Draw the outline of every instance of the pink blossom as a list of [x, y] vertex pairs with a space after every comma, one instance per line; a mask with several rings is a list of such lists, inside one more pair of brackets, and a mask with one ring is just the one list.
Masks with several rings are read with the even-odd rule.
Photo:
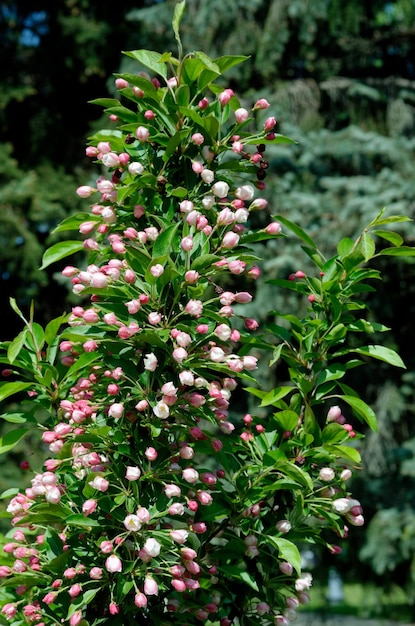
[[249, 112], [244, 108], [239, 108], [233, 113], [235, 114], [235, 118], [238, 123], [242, 123], [246, 121], [249, 117]]
[[79, 197], [83, 198], [87, 198], [97, 191], [98, 190], [88, 185], [84, 185], [77, 188], [76, 192]]
[[150, 134], [148, 128], [141, 126], [139, 126], [136, 130], [136, 136], [139, 141], [143, 142], [147, 142], [149, 139]]
[[91, 569], [89, 575], [91, 579], [95, 580], [99, 580], [101, 579], [103, 575], [103, 571], [102, 568], [98, 567], [94, 567], [92, 568]]
[[150, 312], [148, 316], [148, 320], [150, 324], [155, 325], [159, 324], [162, 318], [162, 315], [158, 312]]
[[176, 591], [180, 593], [186, 591], [187, 587], [186, 588], [186, 583], [182, 580], [175, 578], [171, 580], [171, 584], [172, 586], [175, 590]]
[[240, 238], [238, 234], [234, 232], [227, 232], [223, 238], [222, 243], [222, 248], [227, 249], [229, 249], [233, 248], [238, 245], [239, 241]]
[[111, 554], [106, 560], [105, 562], [105, 566], [108, 572], [113, 573], [121, 572], [122, 570], [122, 562], [120, 558], [116, 555], [115, 554]]
[[144, 583], [144, 591], [145, 595], [158, 595], [158, 585], [156, 581], [151, 577], [150, 576], [146, 576]]
[[[226, 182], [222, 181], [218, 181], [213, 185], [211, 190], [213, 194], [214, 195], [220, 198], [225, 198], [227, 195], [229, 191], [229, 186]], [[203, 178], [203, 173], [202, 176]]]
[[164, 269], [163, 265], [159, 264], [156, 264], [150, 267], [150, 272], [155, 278], [159, 277], [164, 273]]
[[158, 454], [154, 447], [148, 447], [145, 451], [145, 455], [146, 457], [149, 461], [153, 461], [157, 459]]
[[190, 270], [186, 272], [185, 277], [185, 281], [189, 284], [193, 284], [197, 282], [199, 278], [199, 274], [197, 271], [193, 270]]
[[109, 611], [111, 615], [115, 615], [119, 613], [119, 606], [113, 601], [112, 601], [109, 606]]
[[70, 626], [77, 626], [81, 623], [82, 619], [82, 612], [78, 610], [79, 611], [75, 611], [70, 618], [69, 622]]
[[158, 364], [158, 360], [154, 353], [149, 353], [144, 356], [144, 369], [150, 371], [155, 371], [156, 368]]
[[200, 133], [194, 133], [191, 138], [192, 142], [197, 145], [201, 145], [203, 144], [205, 139], [203, 135]]
[[153, 413], [160, 419], [166, 419], [169, 415], [170, 411], [168, 405], [163, 401], [159, 401], [153, 408]]
[[252, 185], [246, 184], [239, 187], [235, 190], [235, 196], [239, 199], [243, 200], [244, 201], [250, 201], [254, 197], [255, 191], [254, 187]]
[[122, 403], [114, 403], [109, 407], [108, 412], [109, 416], [117, 419], [121, 418], [124, 412], [124, 407]]
[[256, 109], [266, 109], [270, 107], [270, 105], [268, 101], [264, 98], [260, 98], [262, 99], [257, 100], [253, 108]]
[[126, 471], [126, 476], [125, 474], [126, 479], [130, 481], [134, 481], [139, 479], [141, 475], [141, 470], [136, 466], [127, 466]]
[[201, 173], [201, 177], [203, 181], [207, 184], [209, 184], [213, 183], [214, 177], [214, 172], [211, 170], [207, 168], [205, 168]]
[[170, 531], [170, 536], [176, 543], [181, 544], [185, 543], [188, 537], [189, 533], [184, 529], [178, 529]]
[[176, 362], [180, 363], [187, 358], [188, 354], [186, 350], [183, 348], [179, 347], [174, 349], [173, 353], [173, 357]]
[[143, 173], [144, 169], [143, 165], [141, 163], [137, 162], [133, 162], [128, 165], [128, 170], [131, 175], [139, 175]]
[[136, 512], [137, 517], [139, 518], [140, 522], [146, 524], [150, 521], [151, 517], [149, 512], [145, 507], [139, 506]]
[[282, 230], [281, 228], [281, 224], [278, 222], [273, 222], [269, 224], [268, 224], [265, 230], [266, 230], [267, 233], [273, 235], [280, 234]]
[[107, 491], [110, 482], [101, 476], [95, 476], [93, 480], [87, 483], [96, 490], [103, 492]]
[[199, 473], [193, 468], [185, 468], [182, 472], [182, 476], [185, 481], [191, 484], [193, 484], [197, 482], [199, 478]]
[[185, 308], [186, 313], [193, 316], [197, 318], [201, 316], [203, 311], [203, 304], [200, 300], [196, 300], [192, 299], [190, 300], [189, 300]]
[[290, 576], [293, 574], [294, 569], [291, 563], [287, 562], [283, 561], [285, 562], [281, 562], [279, 566], [280, 571], [284, 574]]
[[187, 236], [182, 239], [181, 244], [180, 244], [183, 251], [188, 252], [192, 250], [194, 246], [194, 242], [192, 237], [191, 236]]
[[166, 484], [164, 488], [165, 493], [168, 498], [177, 497], [181, 495], [181, 490], [179, 486], [174, 484]]
[[135, 595], [134, 600], [134, 604], [139, 608], [143, 608], [147, 606], [147, 598], [145, 594], [141, 592], [137, 592]]
[[227, 105], [230, 101], [234, 94], [233, 90], [228, 88], [223, 91], [218, 95], [218, 99], [221, 105], [223, 106]]
[[198, 102], [198, 108], [202, 110], [206, 109], [208, 107], [209, 103], [208, 99], [205, 97]]
[[143, 547], [146, 552], [152, 557], [157, 557], [160, 553], [161, 548], [161, 544], [155, 539], [150, 537], [146, 541]]
[[181, 384], [184, 385], [190, 386], [194, 384], [194, 376], [192, 372], [190, 371], [184, 370], [179, 373], [179, 379]]
[[96, 500], [90, 499], [84, 502], [82, 506], [82, 510], [84, 515], [87, 516], [95, 512], [96, 508], [97, 508], [97, 504]]
[[254, 200], [253, 201], [249, 206], [249, 210], [262, 210], [266, 208], [268, 204], [267, 200], [263, 198], [258, 198]]

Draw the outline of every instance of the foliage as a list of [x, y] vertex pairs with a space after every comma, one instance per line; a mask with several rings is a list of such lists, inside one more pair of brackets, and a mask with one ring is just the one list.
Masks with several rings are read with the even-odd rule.
[[[334, 255], [326, 259], [311, 236], [286, 216], [255, 228], [255, 214], [268, 206], [265, 198], [255, 198], [255, 187], [262, 191], [267, 147], [292, 141], [275, 131], [275, 117], [260, 118], [270, 103], [259, 98], [246, 110], [231, 89], [215, 84], [225, 72], [246, 59], [242, 55], [211, 58], [199, 51], [183, 56], [179, 25], [186, 3], [177, 3], [172, 24], [179, 55], [140, 50], [125, 53], [152, 72], [119, 74], [115, 82], [121, 99], [97, 99], [115, 125], [92, 136], [87, 153], [105, 168], [95, 185], [83, 185], [76, 190], [82, 199], [101, 194], [89, 213], [66, 218], [54, 232], [79, 230], [86, 239], [56, 242], [43, 256], [43, 269], [83, 249], [89, 253], [86, 269], [66, 265], [63, 272], [84, 304], [42, 326], [11, 302], [25, 327], [13, 341], [3, 342], [3, 361], [11, 378], [0, 386], [0, 400], [28, 392], [32, 410], [17, 417], [20, 426], [3, 437], [0, 450], [7, 453], [24, 436], [42, 408], [48, 418], [38, 426], [54, 458], [49, 458], [24, 493], [13, 492], [8, 508], [15, 529], [12, 541], [3, 548], [16, 559], [0, 568], [6, 589], [16, 592], [16, 599], [3, 607], [2, 613], [12, 622], [88, 624], [177, 623], [221, 620], [221, 624], [290, 623], [299, 604], [309, 601], [310, 574], [302, 571], [299, 547], [305, 542], [322, 544], [336, 554], [341, 549], [333, 542], [348, 535], [344, 523], [363, 525], [362, 507], [345, 486], [361, 456], [351, 442], [359, 438], [342, 410], [376, 430], [376, 414], [343, 379], [369, 357], [399, 367], [405, 367], [395, 350], [371, 343], [350, 347], [345, 341], [349, 334], [384, 332], [384, 326], [365, 320], [360, 295], [374, 289], [368, 282], [381, 276], [366, 264], [377, 257], [414, 256], [399, 234], [384, 228], [405, 221], [406, 217], [377, 215], [356, 239], [342, 238]], [[256, 336], [257, 321], [232, 308], [252, 301], [245, 281], [259, 276], [253, 244], [281, 237], [281, 227], [293, 232], [315, 267], [316, 276], [297, 271], [290, 280], [274, 279], [271, 283], [307, 298], [309, 304], [304, 318], [278, 312], [279, 323], [268, 324], [265, 334]], [[272, 351], [271, 364], [281, 360], [288, 369], [289, 384], [265, 391], [255, 386], [256, 350]], [[229, 420], [230, 399], [240, 379], [270, 413], [265, 420], [248, 414], [236, 424]], [[237, 284], [235, 292], [222, 287], [230, 277]], [[375, 237], [388, 244], [377, 250]]]

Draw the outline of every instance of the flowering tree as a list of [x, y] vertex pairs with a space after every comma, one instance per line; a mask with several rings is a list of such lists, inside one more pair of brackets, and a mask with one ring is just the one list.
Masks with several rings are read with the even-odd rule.
[[[358, 297], [379, 274], [365, 265], [376, 254], [412, 254], [397, 234], [379, 227], [407, 218], [378, 216], [356, 240], [342, 239], [336, 256], [326, 260], [307, 233], [284, 216], [275, 217], [264, 228], [254, 228], [256, 211], [267, 211], [267, 201], [259, 195], [264, 186], [266, 144], [291, 141], [276, 132], [276, 120], [263, 112], [270, 106], [263, 98], [244, 109], [233, 91], [214, 82], [246, 57], [230, 56], [211, 59], [201, 52], [183, 55], [178, 27], [186, 3], [176, 5], [173, 27], [178, 44], [179, 58], [146, 50], [125, 53], [150, 71], [116, 76], [120, 98], [95, 101], [105, 108], [114, 126], [94, 136], [85, 152], [103, 168], [95, 186], [79, 186], [77, 195], [94, 200], [90, 211], [64, 220], [56, 231], [79, 230], [85, 239], [57, 243], [45, 253], [43, 267], [86, 249], [87, 265], [63, 268], [81, 303], [43, 329], [32, 317], [27, 320], [13, 300], [11, 304], [26, 326], [14, 341], [2, 343], [3, 374], [13, 377], [0, 385], [0, 400], [22, 392], [28, 393], [30, 406], [13, 421], [36, 423], [51, 454], [23, 494], [14, 489], [8, 509], [13, 527], [0, 574], [11, 597], [1, 612], [11, 625], [186, 624], [289, 624], [299, 604], [308, 603], [312, 575], [302, 570], [299, 545], [318, 542], [337, 554], [348, 525], [363, 525], [362, 509], [346, 488], [360, 453], [349, 443], [359, 437], [341, 409], [376, 428], [374, 412], [342, 379], [368, 356], [404, 367], [397, 353], [378, 345], [347, 347], [350, 333], [375, 333], [386, 328], [359, 315], [364, 308]], [[282, 227], [299, 238], [316, 267], [316, 276], [308, 277], [299, 270], [287, 280], [274, 281], [278, 287], [293, 289], [309, 300], [305, 318], [278, 313], [276, 322], [260, 332], [256, 321], [243, 315], [243, 305], [252, 299], [248, 284], [261, 276], [252, 244], [282, 235]], [[247, 414], [236, 422], [229, 415], [232, 392], [241, 384], [270, 410], [266, 419]], [[254, 374], [260, 354], [272, 364], [282, 359], [287, 365], [288, 383], [271, 390], [259, 390]], [[27, 432], [24, 426], [4, 437], [2, 451], [8, 451]], [[372, 232], [392, 245], [377, 253]], [[40, 408], [47, 417], [39, 422]]]

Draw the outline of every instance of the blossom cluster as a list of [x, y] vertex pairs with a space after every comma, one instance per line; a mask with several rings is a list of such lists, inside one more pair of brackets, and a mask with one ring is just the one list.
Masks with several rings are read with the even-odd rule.
[[[70, 217], [66, 227], [79, 229], [87, 259], [81, 266], [66, 265], [62, 272], [81, 304], [74, 306], [59, 339], [58, 363], [52, 373], [54, 391], [50, 398], [50, 418], [42, 430], [42, 440], [51, 454], [26, 491], [15, 495], [8, 506], [15, 532], [5, 551], [14, 560], [0, 569], [7, 586], [16, 586], [17, 601], [6, 604], [1, 611], [11, 623], [16, 616], [31, 624], [97, 624], [118, 614], [123, 624], [142, 623], [233, 623], [241, 601], [237, 592], [228, 593], [229, 584], [245, 585], [244, 615], [264, 624], [289, 624], [299, 604], [308, 602], [312, 575], [302, 572], [298, 551], [290, 538], [308, 527], [307, 515], [321, 522], [324, 505], [332, 517], [332, 528], [345, 537], [342, 515], [355, 526], [363, 522], [359, 503], [348, 496], [345, 485], [350, 472], [344, 463], [310, 463], [310, 479], [301, 466], [299, 450], [291, 474], [287, 469], [294, 451], [303, 445], [285, 428], [273, 430], [248, 414], [239, 421], [231, 412], [231, 399], [241, 380], [252, 381], [259, 357], [239, 348], [258, 327], [257, 321], [243, 314], [243, 305], [252, 301], [253, 282], [261, 275], [250, 242], [281, 236], [281, 224], [269, 217], [267, 226], [255, 229], [255, 213], [261, 210], [268, 216], [265, 197], [266, 143], [282, 141], [272, 115], [261, 121], [259, 132], [245, 131], [270, 105], [263, 98], [243, 108], [233, 90], [210, 85], [210, 91], [201, 93], [198, 81], [209, 69], [201, 58], [188, 57], [180, 71], [164, 81], [143, 72], [118, 77], [115, 82], [121, 99], [102, 102], [116, 128], [96, 134], [85, 152], [101, 170], [96, 182], [78, 187], [78, 196], [93, 200], [89, 215]], [[305, 519], [296, 519], [276, 485], [286, 475], [306, 491], [309, 503]], [[327, 423], [337, 420], [337, 440], [346, 442], [352, 434], [340, 424], [337, 408], [332, 408]], [[34, 401], [45, 392], [39, 379], [33, 387]], [[279, 454], [266, 457], [271, 447]]]

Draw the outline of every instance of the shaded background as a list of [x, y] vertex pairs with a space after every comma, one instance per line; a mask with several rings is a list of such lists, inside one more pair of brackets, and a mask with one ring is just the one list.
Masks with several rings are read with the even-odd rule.
[[[259, 96], [268, 99], [279, 122], [279, 130], [299, 142], [294, 146], [270, 147], [266, 182], [271, 214], [282, 214], [306, 228], [329, 257], [341, 236], [354, 236], [385, 206], [389, 214], [415, 215], [415, 2], [411, 0], [188, 0], [181, 28], [184, 50], [199, 49], [214, 57], [233, 53], [251, 55], [248, 62], [231, 70], [228, 80], [248, 109]], [[59, 237], [49, 233], [68, 214], [86, 208], [74, 192], [79, 185], [94, 183], [98, 171], [84, 155], [85, 139], [95, 130], [109, 123], [99, 108], [87, 102], [95, 98], [115, 95], [113, 72], [129, 71], [131, 60], [120, 51], [142, 48], [176, 52], [171, 23], [175, 0], [112, 3], [83, 0], [17, 0], [0, 4], [0, 340], [11, 339], [22, 327], [7, 302], [12, 295], [26, 312], [34, 300], [37, 320], [43, 324], [72, 306], [73, 299], [60, 279], [58, 267], [39, 272], [42, 252]], [[368, 581], [379, 592], [376, 602], [380, 612], [387, 611], [387, 598], [395, 593], [407, 607], [415, 602], [415, 437], [414, 414], [415, 363], [414, 348], [415, 286], [413, 261], [384, 260], [379, 266], [385, 279], [368, 301], [371, 317], [391, 327], [390, 333], [376, 339], [399, 351], [408, 366], [406, 372], [396, 371], [385, 364], [368, 364], [355, 380], [348, 380], [377, 412], [380, 425], [378, 434], [369, 433], [362, 448], [364, 470], [351, 488], [364, 505], [368, 526], [353, 531], [343, 553], [335, 558], [314, 552], [315, 577], [325, 585], [330, 568], [336, 567], [346, 584]], [[307, 260], [297, 245], [276, 240], [260, 249], [266, 278], [285, 277], [300, 268], [307, 272]], [[0, 461], [0, 491], [30, 481], [30, 472], [21, 471], [19, 463], [28, 458], [33, 466], [42, 462], [37, 440], [28, 438]], [[266, 323], [270, 308], [288, 313], [304, 305], [291, 296], [261, 282], [248, 314]], [[283, 371], [259, 371], [260, 382], [268, 387], [283, 382]], [[399, 227], [409, 245], [415, 241], [412, 223]], [[2, 433], [12, 426], [2, 423]]]

